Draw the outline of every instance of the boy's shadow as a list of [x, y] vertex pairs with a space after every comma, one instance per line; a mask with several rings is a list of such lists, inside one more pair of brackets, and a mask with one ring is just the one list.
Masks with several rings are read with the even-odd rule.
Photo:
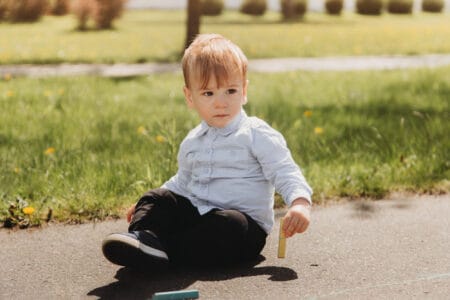
[[149, 272], [137, 271], [126, 268], [122, 268], [117, 271], [115, 277], [118, 281], [94, 289], [87, 294], [97, 296], [101, 299], [150, 299], [154, 293], [159, 292], [185, 289], [197, 281], [218, 281], [241, 277], [264, 275], [271, 275], [267, 280], [276, 281], [286, 281], [298, 279], [297, 273], [290, 268], [273, 266], [267, 266], [257, 267], [258, 264], [266, 259], [262, 255], [256, 261], [242, 265], [223, 268], [174, 268], [161, 272]]

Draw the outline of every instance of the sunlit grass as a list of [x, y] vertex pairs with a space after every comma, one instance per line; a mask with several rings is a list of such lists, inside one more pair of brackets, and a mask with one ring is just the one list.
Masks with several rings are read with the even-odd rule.
[[[302, 22], [290, 23], [280, 23], [280, 14], [272, 11], [261, 18], [253, 18], [234, 11], [227, 11], [220, 17], [204, 17], [202, 21], [201, 32], [215, 32], [220, 33], [236, 42], [250, 58], [282, 57], [291, 56], [325, 56], [399, 54], [450, 53], [450, 14], [418, 14], [403, 16], [385, 14], [377, 17], [362, 16], [351, 13], [346, 13], [339, 17], [309, 12]], [[184, 43], [185, 25], [185, 11], [147, 11], [128, 11], [115, 24], [116, 30], [79, 32], [74, 30], [76, 23], [74, 16], [56, 17], [46, 16], [41, 22], [33, 24], [16, 24], [0, 23], [0, 64], [78, 62], [98, 62], [103, 63], [159, 61], [177, 61]]]
[[[146, 190], [159, 186], [177, 171], [176, 156], [180, 142], [188, 131], [198, 123], [197, 116], [185, 107], [182, 92], [182, 79], [179, 73], [123, 80], [89, 77], [34, 79], [11, 79], [0, 81], [0, 219], [6, 217], [9, 204], [19, 197], [36, 210], [32, 215], [34, 220], [45, 219], [51, 207], [55, 219], [65, 220], [99, 219], [119, 215]], [[315, 190], [314, 201], [321, 202], [334, 197], [382, 197], [393, 191], [449, 192], [450, 164], [448, 154], [450, 143], [448, 136], [450, 129], [449, 121], [450, 67], [433, 70], [368, 72], [322, 73], [293, 72], [276, 74], [250, 74], [248, 113], [264, 119], [284, 134], [296, 160], [302, 167], [307, 178]]]

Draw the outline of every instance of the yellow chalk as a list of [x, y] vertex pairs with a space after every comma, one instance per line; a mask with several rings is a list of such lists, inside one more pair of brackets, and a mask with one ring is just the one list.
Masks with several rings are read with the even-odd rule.
[[280, 221], [279, 239], [278, 244], [278, 258], [285, 258], [286, 254], [286, 238], [284, 234], [283, 227], [283, 217]]

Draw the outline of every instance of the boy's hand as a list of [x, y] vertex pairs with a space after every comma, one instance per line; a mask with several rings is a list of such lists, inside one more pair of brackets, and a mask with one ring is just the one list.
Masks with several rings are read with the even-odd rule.
[[297, 233], [303, 233], [308, 228], [310, 221], [310, 214], [311, 206], [307, 200], [303, 198], [298, 198], [292, 202], [292, 204], [285, 216], [283, 222], [283, 229], [286, 237], [288, 238], [292, 236]]
[[127, 222], [130, 223], [135, 211], [135, 206], [136, 206], [135, 204], [133, 205], [128, 209], [126, 214], [127, 218]]

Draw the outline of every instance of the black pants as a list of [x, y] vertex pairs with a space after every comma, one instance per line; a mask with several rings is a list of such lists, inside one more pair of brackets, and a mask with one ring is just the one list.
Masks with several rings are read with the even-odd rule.
[[196, 207], [194, 207], [188, 199], [165, 189], [156, 189], [148, 192], [138, 201], [134, 215], [129, 226], [129, 231], [144, 230], [150, 230], [156, 234], [166, 248], [171, 263], [187, 265], [220, 265], [255, 259], [259, 255], [265, 244], [267, 235], [265, 231], [249, 216], [236, 210], [213, 210], [201, 216]]

